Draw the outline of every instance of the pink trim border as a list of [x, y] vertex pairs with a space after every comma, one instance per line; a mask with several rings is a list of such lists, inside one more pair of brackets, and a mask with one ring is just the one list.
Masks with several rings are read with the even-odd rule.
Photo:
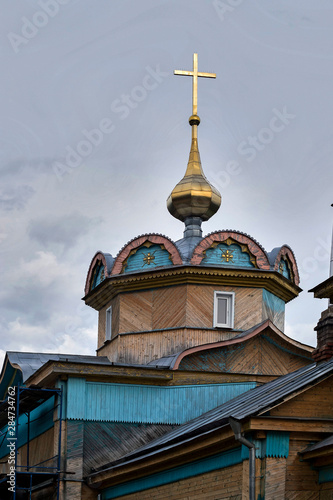
[[196, 265], [200, 265], [204, 257], [203, 252], [212, 246], [213, 243], [216, 242], [222, 243], [230, 237], [240, 244], [244, 244], [248, 246], [250, 252], [255, 256], [257, 265], [259, 269], [269, 270], [270, 266], [267, 255], [259, 245], [249, 237], [237, 232], [227, 231], [222, 231], [211, 234], [207, 236], [198, 244], [193, 253], [191, 261], [191, 264]]
[[117, 256], [112, 269], [111, 275], [116, 275], [122, 272], [123, 263], [126, 259], [131, 251], [143, 245], [146, 241], [156, 244], [164, 245], [165, 249], [168, 251], [171, 256], [172, 262], [175, 265], [179, 265], [183, 264], [181, 257], [178, 250], [174, 244], [170, 240], [165, 237], [158, 235], [153, 234], [151, 235], [147, 235], [141, 236], [133, 240], [125, 246]]

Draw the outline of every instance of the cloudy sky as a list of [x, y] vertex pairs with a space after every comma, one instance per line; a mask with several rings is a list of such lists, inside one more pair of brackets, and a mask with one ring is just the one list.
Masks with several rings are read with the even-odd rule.
[[81, 302], [87, 270], [95, 251], [102, 250], [114, 256], [127, 241], [145, 232], [159, 232], [176, 240], [182, 237], [183, 224], [170, 216], [166, 209], [166, 198], [185, 172], [190, 145], [191, 79], [173, 76], [173, 69], [191, 69], [193, 52], [198, 52], [200, 71], [217, 73], [217, 79], [199, 79], [198, 112], [200, 116], [199, 145], [205, 175], [223, 194], [220, 211], [203, 226], [204, 233], [227, 228], [248, 232], [268, 250], [286, 243], [294, 250], [300, 268], [302, 295], [287, 305], [286, 334], [306, 343], [316, 344], [313, 329], [327, 301], [316, 300], [306, 291], [328, 277], [332, 218], [333, 96], [333, 6], [331, 0], [137, 0], [12, 0], [1, 4], [1, 109], [0, 156], [2, 181], [0, 187], [1, 287], [0, 296], [1, 352], [16, 350], [94, 354], [96, 346], [97, 314]]

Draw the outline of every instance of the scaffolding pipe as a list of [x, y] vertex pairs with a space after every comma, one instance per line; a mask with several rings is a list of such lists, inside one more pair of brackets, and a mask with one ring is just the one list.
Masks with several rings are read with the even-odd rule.
[[16, 407], [16, 411], [15, 432], [15, 441], [16, 439], [15, 446], [15, 482], [14, 489], [13, 500], [16, 500], [17, 484], [17, 472], [18, 466], [17, 462], [18, 448], [18, 440], [19, 418], [19, 414], [20, 394], [20, 384], [18, 384], [17, 387]]
[[249, 450], [249, 500], [255, 500], [255, 445], [243, 436], [241, 430], [241, 422], [233, 417], [229, 417], [229, 422], [235, 435], [235, 439], [246, 446]]

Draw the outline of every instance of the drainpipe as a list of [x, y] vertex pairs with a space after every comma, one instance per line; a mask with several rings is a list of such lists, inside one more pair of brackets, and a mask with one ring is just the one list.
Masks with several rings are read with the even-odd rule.
[[249, 500], [255, 500], [255, 445], [243, 436], [241, 430], [241, 422], [233, 417], [229, 416], [229, 423], [235, 435], [235, 439], [246, 446], [249, 450]]

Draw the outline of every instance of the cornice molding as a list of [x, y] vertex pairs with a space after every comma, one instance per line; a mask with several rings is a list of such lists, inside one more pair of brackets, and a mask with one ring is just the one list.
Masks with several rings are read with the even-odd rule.
[[204, 266], [171, 266], [168, 268], [163, 268], [145, 272], [141, 271], [136, 273], [117, 275], [106, 278], [100, 285], [90, 292], [83, 299], [86, 304], [98, 310], [105, 306], [111, 299], [120, 293], [187, 284], [246, 287], [253, 288], [264, 288], [277, 296], [287, 302], [298, 296], [301, 291], [299, 287], [288, 280], [278, 272], [247, 268], [241, 269], [220, 268]]

